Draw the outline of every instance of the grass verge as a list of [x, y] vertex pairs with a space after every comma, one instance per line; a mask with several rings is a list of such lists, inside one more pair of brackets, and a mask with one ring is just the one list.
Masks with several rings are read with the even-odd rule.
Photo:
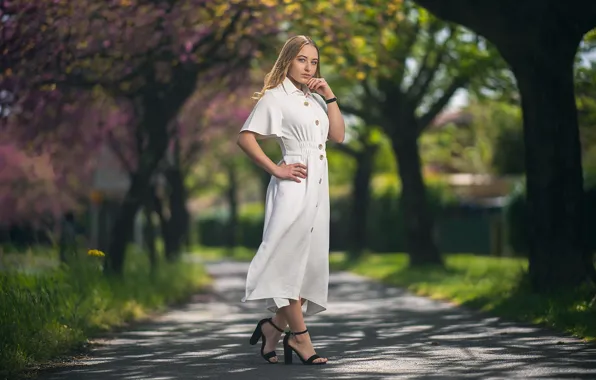
[[192, 252], [194, 252], [204, 260], [214, 260], [212, 261], [221, 260], [230, 260], [237, 261], [246, 262], [250, 262], [256, 253], [257, 249], [242, 247], [226, 248], [216, 247], [196, 246], [191, 249]]
[[596, 291], [596, 287], [587, 285], [581, 288], [559, 294], [543, 295], [532, 293], [526, 281], [527, 260], [520, 258], [498, 258], [461, 254], [445, 255], [446, 269], [433, 267], [419, 268], [408, 268], [409, 259], [406, 254], [370, 254], [353, 263], [348, 262], [343, 254], [334, 252], [331, 256], [331, 268], [337, 270], [346, 270], [375, 279], [387, 284], [406, 288], [414, 293], [432, 298], [450, 301], [456, 304], [466, 306], [508, 319], [548, 326], [556, 330], [565, 332], [588, 341], [596, 341], [596, 307], [589, 304]]
[[155, 312], [162, 310], [168, 305], [180, 302], [208, 285], [209, 277], [201, 265], [190, 262], [162, 263], [151, 273], [147, 255], [132, 248], [128, 253], [123, 277], [113, 278], [103, 275], [101, 269], [101, 258], [86, 255], [71, 264], [70, 268], [49, 268], [29, 271], [4, 269], [0, 274], [0, 379], [16, 377], [25, 370], [82, 347], [93, 334], [120, 326], [132, 321], [142, 319]]

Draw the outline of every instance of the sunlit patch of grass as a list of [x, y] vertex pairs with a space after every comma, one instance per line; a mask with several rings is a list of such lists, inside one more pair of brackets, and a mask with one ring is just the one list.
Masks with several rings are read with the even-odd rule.
[[461, 254], [445, 255], [445, 268], [433, 266], [418, 268], [409, 266], [408, 256], [404, 254], [370, 254], [353, 263], [348, 263], [344, 255], [340, 253], [334, 253], [331, 257], [331, 266], [335, 269], [345, 269], [396, 286], [406, 288], [419, 295], [448, 301], [512, 319], [546, 325], [588, 340], [596, 340], [596, 307], [590, 305], [590, 301], [596, 292], [596, 287], [587, 285], [581, 288], [559, 294], [544, 295], [532, 292], [526, 280], [527, 260], [522, 258], [500, 258]]
[[128, 254], [123, 277], [107, 277], [101, 272], [101, 255], [86, 255], [84, 251], [80, 258], [72, 262], [69, 267], [53, 267], [32, 271], [23, 270], [21, 265], [0, 272], [0, 368], [0, 378], [15, 378], [25, 367], [46, 361], [81, 346], [92, 334], [110, 329], [147, 316], [171, 304], [181, 302], [210, 283], [210, 279], [202, 265], [191, 262], [180, 261], [172, 263], [160, 262], [152, 273], [147, 255], [139, 250], [131, 249]]
[[215, 247], [195, 246], [192, 250], [193, 254], [199, 255], [202, 259], [209, 261], [221, 260], [225, 259], [237, 261], [247, 262], [252, 260], [258, 249], [242, 247], [227, 248], [219, 247]]

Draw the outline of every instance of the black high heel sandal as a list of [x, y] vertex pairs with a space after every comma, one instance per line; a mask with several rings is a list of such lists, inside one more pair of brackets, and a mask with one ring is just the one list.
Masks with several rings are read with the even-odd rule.
[[262, 325], [265, 323], [269, 323], [279, 332], [283, 333], [284, 331], [278, 327], [273, 323], [271, 318], [266, 318], [259, 321], [250, 339], [250, 344], [255, 346], [262, 337], [261, 356], [270, 364], [276, 364], [277, 362], [270, 361], [270, 359], [277, 356], [275, 350], [265, 354], [264, 352], [264, 348], [266, 344], [266, 338], [262, 331]]
[[327, 363], [326, 361], [322, 362], [314, 362], [314, 360], [321, 358], [319, 355], [315, 354], [305, 360], [298, 352], [298, 351], [289, 345], [289, 339], [291, 335], [299, 335], [304, 334], [309, 331], [307, 329], [303, 331], [295, 333], [289, 332], [285, 336], [283, 341], [284, 353], [284, 360], [285, 364], [292, 364], [293, 357], [291, 356], [294, 351], [304, 365], [323, 365]]

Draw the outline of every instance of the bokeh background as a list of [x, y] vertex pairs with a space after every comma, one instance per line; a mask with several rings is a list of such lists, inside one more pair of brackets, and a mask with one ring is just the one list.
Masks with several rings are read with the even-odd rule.
[[[204, 288], [210, 280], [195, 258], [250, 260], [262, 238], [264, 196], [270, 176], [250, 161], [236, 145], [236, 136], [255, 103], [250, 96], [259, 90], [285, 39], [296, 34], [307, 34], [319, 44], [322, 74], [334, 90], [347, 123], [345, 144], [329, 144], [332, 269], [352, 270], [423, 294], [447, 299], [522, 320], [544, 323], [592, 340], [596, 335], [594, 251], [596, 236], [596, 6], [580, 1], [484, 1], [335, 0], [299, 3], [294, 1], [146, 0], [26, 0], [0, 1], [0, 227], [1, 325], [0, 361], [10, 374], [79, 346], [92, 334], [138, 318]], [[266, 140], [262, 146], [274, 161], [279, 158], [278, 145]]]

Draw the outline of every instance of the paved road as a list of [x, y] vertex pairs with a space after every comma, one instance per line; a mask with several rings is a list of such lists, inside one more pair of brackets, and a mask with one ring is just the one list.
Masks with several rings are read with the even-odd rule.
[[[164, 314], [156, 320], [106, 338], [88, 357], [69, 366], [41, 374], [40, 379], [47, 380], [151, 379], [156, 380], [195, 379], [372, 379], [573, 379], [596, 379], [596, 346], [530, 326], [504, 322], [445, 304], [414, 296], [400, 289], [386, 287], [347, 273], [332, 274], [329, 310], [308, 320], [316, 349], [331, 360], [325, 367], [310, 367], [299, 364], [288, 366], [282, 364], [268, 365], [258, 356], [258, 348], [248, 345], [248, 339], [257, 320], [265, 315], [259, 302], [243, 304], [239, 302], [242, 295], [247, 263], [209, 263], [208, 268], [216, 280], [213, 294], [197, 296], [192, 303]], [[277, 354], [282, 354], [281, 343]]]

